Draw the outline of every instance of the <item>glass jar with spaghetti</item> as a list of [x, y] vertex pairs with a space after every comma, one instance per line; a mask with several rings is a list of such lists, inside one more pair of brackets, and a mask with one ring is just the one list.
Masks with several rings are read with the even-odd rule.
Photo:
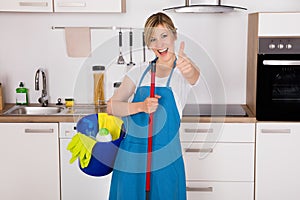
[[95, 106], [105, 105], [106, 104], [105, 99], [105, 93], [104, 78], [105, 66], [93, 66], [93, 70], [94, 84], [94, 102]]

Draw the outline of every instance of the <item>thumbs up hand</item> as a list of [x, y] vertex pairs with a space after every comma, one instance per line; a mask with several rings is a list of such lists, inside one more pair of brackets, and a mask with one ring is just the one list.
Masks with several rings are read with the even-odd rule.
[[176, 66], [180, 71], [184, 77], [191, 85], [195, 84], [198, 79], [199, 75], [199, 72], [193, 62], [188, 58], [184, 52], [185, 47], [185, 43], [181, 41], [180, 46], [178, 56], [176, 63]]

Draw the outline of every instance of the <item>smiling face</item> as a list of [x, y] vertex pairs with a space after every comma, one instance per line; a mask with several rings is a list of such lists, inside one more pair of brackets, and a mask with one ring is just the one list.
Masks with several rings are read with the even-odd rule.
[[172, 58], [174, 61], [174, 55], [175, 41], [176, 39], [174, 34], [167, 28], [160, 24], [156, 27], [154, 29], [149, 39], [148, 47], [152, 50], [161, 62], [167, 62], [171, 60]]
[[171, 63], [172, 58], [174, 62], [175, 56], [174, 51], [175, 41], [177, 38], [177, 32], [175, 27], [170, 17], [163, 13], [159, 12], [158, 13], [151, 15], [147, 20], [144, 27], [145, 41], [146, 45], [152, 50], [158, 58], [160, 63]]

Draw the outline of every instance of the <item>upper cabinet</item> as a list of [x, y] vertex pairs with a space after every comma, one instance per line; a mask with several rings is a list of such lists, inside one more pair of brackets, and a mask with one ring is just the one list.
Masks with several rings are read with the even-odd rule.
[[98, 1], [92, 0], [54, 0], [54, 12], [95, 12], [112, 13], [116, 13], [125, 12], [126, 10], [126, 0], [96, 0]]
[[1, 0], [0, 3], [0, 11], [11, 12], [53, 12], [53, 4], [52, 0]]
[[90, 13], [122, 13], [126, 12], [126, 0], [0, 0], [0, 12], [58, 12], [78, 12], [85, 13], [83, 12]]
[[249, 25], [251, 25], [249, 31], [252, 32], [256, 30], [255, 34], [259, 37], [268, 37], [272, 36], [276, 37], [285, 36], [299, 36], [300, 34], [300, 26], [298, 26], [300, 19], [300, 12], [279, 12], [275, 13], [253, 13], [249, 15]]

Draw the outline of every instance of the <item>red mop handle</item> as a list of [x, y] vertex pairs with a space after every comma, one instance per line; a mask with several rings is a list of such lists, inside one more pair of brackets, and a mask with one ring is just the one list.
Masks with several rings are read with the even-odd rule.
[[[150, 113], [149, 119], [148, 134], [148, 139], [147, 158], [147, 162], [146, 181], [146, 191], [149, 195], [150, 187], [151, 168], [152, 152], [152, 142], [153, 124], [153, 113]], [[155, 77], [156, 67], [155, 63], [151, 63], [151, 78], [150, 93], [150, 97], [155, 97]]]

